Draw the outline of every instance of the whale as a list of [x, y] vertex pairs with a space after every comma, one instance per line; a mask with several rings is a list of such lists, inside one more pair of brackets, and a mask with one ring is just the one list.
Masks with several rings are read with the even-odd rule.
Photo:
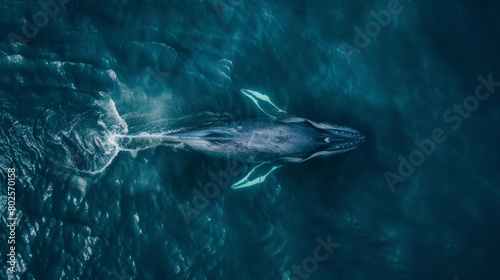
[[[153, 135], [147, 135], [148, 140], [155, 140], [159, 143], [165, 144], [170, 143], [211, 156], [230, 158], [239, 161], [257, 165], [240, 180], [232, 185], [233, 189], [243, 188], [262, 184], [268, 175], [286, 163], [300, 163], [318, 157], [325, 157], [347, 152], [355, 149], [361, 145], [366, 139], [362, 133], [352, 128], [323, 122], [315, 122], [304, 118], [292, 116], [272, 103], [268, 96], [253, 90], [243, 89], [239, 91], [250, 99], [267, 117], [258, 118], [238, 121], [222, 126], [221, 125], [184, 131]], [[123, 146], [128, 146], [135, 141], [145, 140], [146, 135], [122, 135], [120, 141]]]

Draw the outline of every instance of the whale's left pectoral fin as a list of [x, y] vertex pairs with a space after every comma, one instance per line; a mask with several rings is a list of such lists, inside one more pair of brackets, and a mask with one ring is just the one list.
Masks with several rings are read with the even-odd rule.
[[270, 100], [269, 96], [259, 92], [247, 89], [241, 89], [240, 92], [250, 99], [263, 113], [270, 117], [274, 119], [278, 119], [285, 122], [301, 122], [305, 121], [305, 119], [297, 117], [286, 112], [286, 111], [279, 108]]
[[263, 113], [272, 118], [282, 118], [288, 115], [287, 112], [279, 108], [270, 100], [269, 96], [259, 92], [253, 90], [245, 89], [241, 89], [240, 92], [250, 99]]
[[283, 165], [278, 165], [271, 163], [262, 163], [252, 169], [247, 175], [237, 182], [232, 185], [231, 188], [234, 189], [244, 188], [249, 187], [256, 186], [264, 182], [268, 175], [270, 175], [273, 171], [282, 166]]

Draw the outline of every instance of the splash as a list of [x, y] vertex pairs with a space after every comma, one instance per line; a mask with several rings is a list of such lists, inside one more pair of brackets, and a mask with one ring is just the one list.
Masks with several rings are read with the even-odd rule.
[[[35, 121], [34, 133], [35, 137], [44, 151], [47, 158], [56, 165], [81, 173], [94, 174], [100, 173], [109, 165], [119, 152], [117, 145], [113, 140], [113, 136], [117, 134], [126, 134], [128, 130], [127, 124], [118, 113], [114, 102], [105, 92], [99, 92], [97, 98], [83, 98], [85, 102], [75, 103], [69, 102], [67, 106], [56, 109], [49, 109], [40, 114]], [[82, 98], [81, 94], [77, 97]]]
[[96, 96], [90, 96], [74, 93], [73, 99], [63, 107], [56, 109], [49, 109], [40, 114], [35, 121], [34, 134], [40, 147], [44, 148], [44, 153], [50, 162], [62, 168], [84, 175], [94, 175], [99, 174], [106, 170], [120, 152], [124, 151], [136, 156], [139, 151], [147, 149], [152, 149], [160, 145], [179, 146], [165, 140], [166, 135], [203, 126], [226, 123], [233, 120], [228, 114], [201, 113], [173, 120], [165, 119], [153, 124], [146, 119], [139, 121], [137, 116], [127, 116], [142, 124], [140, 128], [150, 132], [129, 134], [129, 127], [126, 121], [119, 114], [115, 103], [108, 94], [99, 91]]

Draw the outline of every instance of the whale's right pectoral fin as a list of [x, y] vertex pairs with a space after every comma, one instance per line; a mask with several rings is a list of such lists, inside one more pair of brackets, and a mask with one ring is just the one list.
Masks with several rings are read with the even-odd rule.
[[236, 189], [249, 187], [256, 186], [264, 182], [268, 175], [270, 175], [273, 171], [282, 166], [283, 165], [278, 165], [271, 163], [262, 163], [252, 169], [246, 176], [231, 186], [232, 189]]

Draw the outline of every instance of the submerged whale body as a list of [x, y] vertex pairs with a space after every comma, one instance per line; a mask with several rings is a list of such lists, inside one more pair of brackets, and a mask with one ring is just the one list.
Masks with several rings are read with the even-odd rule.
[[216, 127], [165, 135], [162, 140], [181, 143], [192, 149], [212, 155], [224, 157], [228, 156], [243, 162], [258, 163], [274, 161], [281, 162], [301, 162], [319, 156], [327, 156], [349, 151], [360, 145], [366, 139], [361, 133], [351, 128], [321, 123], [317, 123], [301, 118], [279, 120], [269, 119], [257, 119], [241, 121], [229, 127]]
[[268, 175], [284, 163], [291, 162], [302, 162], [315, 157], [324, 157], [349, 151], [354, 149], [364, 142], [365, 138], [360, 132], [351, 128], [324, 123], [318, 123], [302, 118], [289, 116], [286, 112], [275, 106], [267, 96], [258, 92], [244, 89], [240, 91], [247, 97], [269, 118], [245, 120], [224, 126], [207, 127], [199, 129], [158, 135], [124, 135], [118, 137], [122, 146], [130, 146], [133, 142], [136, 148], [141, 145], [149, 147], [167, 143], [179, 144], [194, 150], [210, 155], [222, 157], [230, 157], [243, 162], [258, 163], [246, 176], [232, 186], [232, 188], [241, 188], [262, 184]]

